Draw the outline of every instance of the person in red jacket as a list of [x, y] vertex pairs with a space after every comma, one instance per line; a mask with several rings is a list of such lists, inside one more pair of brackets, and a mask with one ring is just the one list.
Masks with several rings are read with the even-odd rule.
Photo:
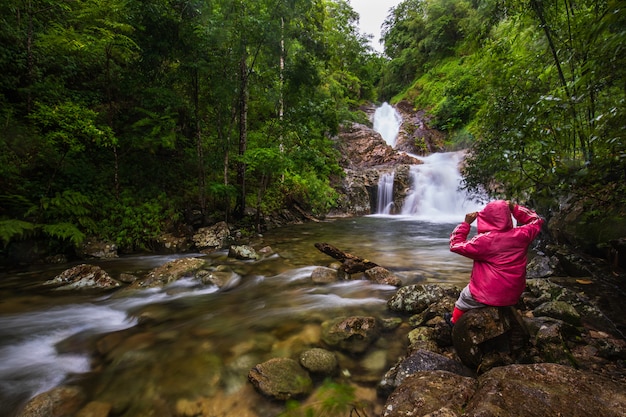
[[[525, 288], [527, 253], [529, 246], [539, 233], [544, 221], [532, 210], [508, 201], [499, 200], [488, 203], [482, 211], [465, 214], [465, 221], [454, 229], [450, 237], [450, 250], [474, 261], [469, 284], [462, 291], [455, 305], [452, 315], [448, 313], [446, 319], [452, 325], [469, 309], [491, 306], [511, 306], [516, 304]], [[477, 219], [477, 234], [468, 240], [471, 224]], [[516, 219], [518, 226], [514, 227], [511, 215]]]

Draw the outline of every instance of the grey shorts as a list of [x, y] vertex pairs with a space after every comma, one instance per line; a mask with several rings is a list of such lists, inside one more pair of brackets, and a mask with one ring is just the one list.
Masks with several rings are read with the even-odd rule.
[[476, 301], [473, 297], [471, 293], [468, 284], [461, 292], [459, 297], [455, 304], [457, 308], [464, 311], [479, 308], [486, 307], [487, 305]]

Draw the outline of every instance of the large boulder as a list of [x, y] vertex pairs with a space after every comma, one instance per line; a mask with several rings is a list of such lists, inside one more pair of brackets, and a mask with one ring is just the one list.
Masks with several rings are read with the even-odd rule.
[[138, 289], [160, 287], [165, 286], [182, 278], [195, 276], [200, 271], [204, 271], [200, 275], [205, 275], [204, 270], [208, 265], [208, 261], [198, 258], [183, 258], [171, 261], [150, 271], [146, 276], [133, 282], [128, 288], [131, 289]]
[[601, 417], [623, 417], [626, 409], [626, 384], [613, 381], [605, 377], [577, 370], [567, 366], [545, 363], [529, 365], [513, 365], [495, 368], [478, 378], [479, 385], [478, 389], [465, 409], [464, 417], [532, 417], [561, 416], [584, 417], [588, 416]]
[[44, 285], [54, 285], [56, 290], [68, 290], [101, 289], [107, 290], [120, 287], [120, 283], [109, 276], [109, 274], [101, 268], [97, 266], [86, 264], [81, 264], [66, 270], [51, 280], [45, 282]]
[[402, 384], [405, 379], [414, 374], [424, 371], [444, 371], [467, 377], [475, 376], [473, 372], [462, 364], [437, 353], [422, 349], [418, 349], [405, 359], [403, 359], [386, 373], [378, 385], [377, 390], [378, 394], [384, 397], [388, 396], [391, 392]]
[[470, 377], [466, 377], [450, 372], [433, 370], [435, 371], [419, 371], [407, 377], [402, 383], [388, 398], [383, 409], [382, 417], [430, 416], [435, 417], [457, 417], [462, 415], [464, 407], [477, 389], [477, 381]]
[[430, 305], [437, 303], [447, 297], [457, 298], [459, 294], [459, 290], [455, 287], [449, 286], [430, 284], [416, 284], [414, 285], [406, 286], [399, 289], [388, 301], [387, 305], [390, 310], [402, 313], [415, 314], [420, 313], [427, 309]]
[[464, 364], [473, 369], [479, 369], [484, 372], [494, 366], [513, 363], [517, 360], [529, 342], [529, 332], [520, 315], [514, 308], [504, 307], [486, 307], [467, 311], [455, 324], [452, 333], [453, 342], [456, 353]]
[[226, 222], [220, 222], [209, 227], [201, 228], [193, 235], [192, 239], [196, 247], [201, 250], [216, 250], [227, 246], [228, 241], [230, 237], [230, 230]]

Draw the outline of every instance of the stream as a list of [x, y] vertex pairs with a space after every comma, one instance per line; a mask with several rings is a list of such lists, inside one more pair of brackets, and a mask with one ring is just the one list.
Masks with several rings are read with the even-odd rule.
[[[136, 256], [96, 262], [114, 278], [123, 272], [139, 275], [180, 256], [205, 256], [215, 264], [228, 264], [243, 277], [238, 287], [223, 292], [190, 279], [183, 279], [163, 289], [150, 289], [126, 296], [51, 292], [39, 286], [70, 265], [0, 277], [0, 416], [11, 416], [29, 399], [58, 385], [72, 383], [84, 386], [94, 399], [121, 405], [120, 412], [143, 402], [153, 403], [155, 395], [171, 406], [178, 399], [215, 395], [219, 392], [236, 393], [245, 386], [248, 371], [256, 364], [275, 356], [296, 356], [307, 344], [307, 332], [316, 333], [321, 322], [339, 315], [387, 315], [386, 302], [396, 291], [395, 287], [374, 284], [365, 280], [349, 280], [323, 286], [315, 286], [309, 278], [315, 266], [329, 264], [334, 260], [315, 249], [314, 242], [328, 242], [346, 251], [371, 260], [393, 271], [406, 285], [426, 282], [465, 285], [471, 265], [470, 261], [448, 251], [448, 236], [455, 224], [428, 222], [407, 217], [369, 216], [290, 226], [269, 231], [257, 242], [271, 247], [274, 254], [256, 262], [234, 261], [223, 251], [208, 255], [190, 254], [171, 256]], [[396, 360], [390, 356], [375, 365], [368, 362], [378, 351], [399, 352], [406, 341], [390, 339], [359, 360], [345, 358], [343, 365], [355, 381], [372, 386]], [[122, 334], [125, 341], [117, 351], [102, 348], [107, 335]], [[250, 401], [265, 401], [260, 397], [248, 395]], [[107, 357], [94, 359], [95, 351]]]

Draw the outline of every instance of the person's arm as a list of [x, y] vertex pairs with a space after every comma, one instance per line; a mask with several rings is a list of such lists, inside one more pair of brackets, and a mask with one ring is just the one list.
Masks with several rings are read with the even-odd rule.
[[518, 226], [528, 230], [529, 236], [531, 240], [535, 238], [540, 231], [544, 221], [537, 213], [530, 209], [526, 207], [510, 202], [510, 206], [513, 217], [517, 220]]
[[479, 213], [475, 212], [466, 214], [465, 221], [458, 225], [451, 234], [450, 239], [450, 251], [454, 252], [472, 259], [478, 259], [482, 257], [482, 252], [477, 242], [479, 235], [469, 240], [467, 240], [470, 230], [471, 224], [477, 217]]

